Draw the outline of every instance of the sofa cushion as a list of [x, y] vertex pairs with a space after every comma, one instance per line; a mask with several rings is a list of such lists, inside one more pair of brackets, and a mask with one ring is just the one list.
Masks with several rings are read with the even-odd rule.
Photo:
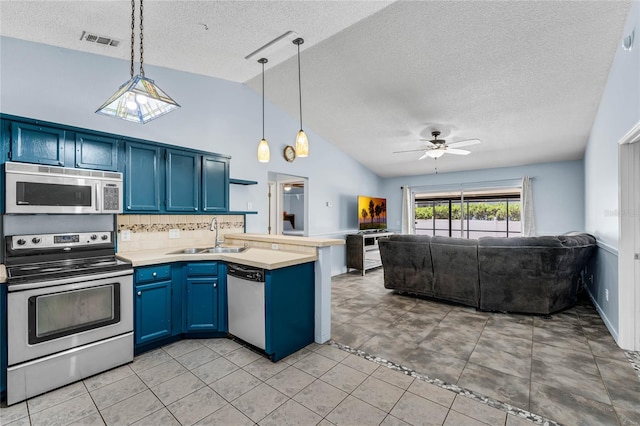
[[451, 238], [439, 236], [431, 238], [431, 253], [434, 271], [434, 280], [433, 289], [435, 297], [469, 305], [478, 308], [480, 294], [478, 274], [478, 241], [474, 239]]
[[[428, 242], [430, 238], [425, 236], [404, 235], [400, 236], [381, 237], [378, 242], [383, 267], [385, 288], [414, 293], [433, 297], [433, 270], [430, 246]], [[414, 237], [412, 238], [397, 238], [399, 237]], [[428, 238], [414, 238], [416, 237], [426, 237]]]

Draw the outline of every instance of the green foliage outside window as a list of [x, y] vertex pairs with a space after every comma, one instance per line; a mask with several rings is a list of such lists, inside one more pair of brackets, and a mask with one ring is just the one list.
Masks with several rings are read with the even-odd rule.
[[[473, 220], [505, 220], [507, 216], [507, 202], [469, 202], [464, 204], [468, 207], [468, 211], [465, 216]], [[415, 207], [415, 219], [432, 219], [434, 210], [432, 206]], [[521, 217], [520, 202], [509, 202], [509, 221], [520, 221]], [[435, 219], [449, 219], [449, 205], [448, 204], [437, 204], [435, 207]], [[451, 220], [458, 220], [461, 218], [460, 211], [460, 202], [451, 204]]]

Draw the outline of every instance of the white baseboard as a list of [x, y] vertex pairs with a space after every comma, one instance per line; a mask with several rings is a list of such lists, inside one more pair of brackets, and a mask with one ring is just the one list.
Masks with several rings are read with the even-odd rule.
[[610, 321], [589, 290], [589, 288], [585, 286], [585, 289], [596, 309], [603, 321], [608, 330], [618, 345], [619, 347], [619, 338], [617, 330], [613, 326]]

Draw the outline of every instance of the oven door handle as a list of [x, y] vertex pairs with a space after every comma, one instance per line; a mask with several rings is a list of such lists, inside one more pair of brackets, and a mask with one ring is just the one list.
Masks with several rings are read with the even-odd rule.
[[77, 283], [84, 284], [91, 281], [101, 279], [106, 279], [129, 275], [133, 275], [133, 269], [126, 269], [124, 270], [108, 272], [92, 275], [81, 275], [63, 279], [32, 282], [14, 284], [10, 284], [7, 289], [8, 293], [12, 292], [48, 287]]

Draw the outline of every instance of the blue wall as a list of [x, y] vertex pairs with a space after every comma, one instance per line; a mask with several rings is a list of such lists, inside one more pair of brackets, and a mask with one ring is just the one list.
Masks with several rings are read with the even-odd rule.
[[[271, 162], [267, 164], [258, 163], [256, 157], [257, 145], [261, 137], [261, 95], [242, 84], [145, 64], [146, 75], [151, 78], [183, 107], [149, 124], [141, 125], [98, 115], [93, 112], [130, 76], [128, 61], [4, 37], [0, 37], [0, 112], [65, 124], [203, 150], [231, 155], [231, 177], [259, 181], [255, 186], [232, 185], [230, 196], [231, 210], [247, 210], [248, 202], [260, 214], [247, 216], [247, 232], [267, 233], [268, 223], [267, 177], [269, 171], [309, 178], [309, 236], [340, 237], [357, 227], [357, 219], [350, 210], [357, 193], [377, 193], [380, 183], [378, 176], [307, 128], [310, 144], [310, 157], [297, 159], [292, 163], [285, 162], [282, 155], [284, 146], [293, 144], [299, 128], [299, 121], [267, 101], [265, 106], [266, 136], [271, 146]], [[339, 273], [345, 261], [344, 247], [335, 247], [332, 251], [334, 273]]]
[[[613, 335], [617, 338], [619, 323], [625, 319], [619, 319], [618, 278], [619, 199], [619, 152], [618, 141], [640, 120], [640, 53], [636, 36], [636, 45], [632, 50], [626, 51], [619, 47], [610, 70], [606, 87], [601, 100], [588, 142], [585, 154], [585, 221], [586, 231], [596, 236], [599, 246], [596, 258], [592, 264], [593, 282], [587, 281], [588, 289], [601, 315]], [[634, 1], [621, 38], [628, 34], [635, 28], [636, 35], [639, 33], [640, 5]], [[605, 297], [605, 289], [609, 289], [609, 301]]]
[[502, 185], [502, 181], [507, 180], [519, 184], [523, 176], [534, 177], [532, 184], [537, 235], [552, 235], [572, 231], [581, 231], [585, 230], [584, 213], [584, 170], [582, 161], [567, 161], [523, 166], [417, 176], [386, 179], [382, 183], [383, 192], [387, 199], [388, 224], [391, 229], [400, 231], [401, 205], [401, 186], [409, 185], [413, 191], [424, 192], [464, 187], [477, 188], [488, 188]]

